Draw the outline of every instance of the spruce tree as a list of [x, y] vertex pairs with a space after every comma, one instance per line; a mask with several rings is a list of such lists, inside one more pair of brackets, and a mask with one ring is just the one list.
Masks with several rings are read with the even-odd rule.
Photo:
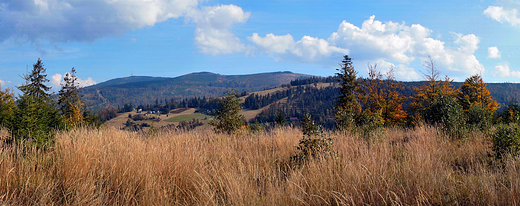
[[79, 88], [77, 81], [76, 71], [75, 68], [72, 68], [70, 73], [66, 73], [64, 79], [64, 83], [58, 94], [58, 105], [60, 108], [61, 113], [64, 119], [67, 128], [76, 127], [82, 125], [84, 121], [83, 118], [83, 103], [80, 99]]
[[13, 93], [10, 92], [9, 88], [7, 88], [3, 91], [0, 90], [0, 127], [11, 128], [13, 116], [14, 116], [15, 104]]
[[239, 94], [234, 90], [229, 90], [223, 98], [223, 100], [220, 104], [215, 113], [215, 117], [210, 123], [214, 128], [215, 133], [224, 133], [230, 135], [236, 134], [244, 125], [244, 116], [239, 113], [242, 108], [239, 100], [237, 96]]
[[23, 78], [26, 80], [26, 83], [18, 88], [24, 93], [17, 98], [17, 107], [14, 113], [13, 123], [11, 129], [11, 142], [24, 142], [29, 141], [39, 146], [45, 146], [53, 142], [54, 134], [54, 130], [61, 129], [62, 123], [56, 103], [50, 99], [50, 94], [48, 92], [51, 87], [46, 86], [45, 83], [49, 81], [46, 74], [44, 74], [46, 71], [41, 60], [38, 59], [37, 63], [33, 65], [33, 69], [29, 74], [25, 74]]
[[337, 100], [335, 105], [336, 113], [335, 115], [337, 123], [337, 127], [340, 129], [351, 129], [355, 124], [355, 118], [357, 114], [360, 110], [360, 106], [356, 96], [359, 86], [359, 82], [356, 77], [357, 73], [352, 65], [352, 60], [345, 54], [344, 59], [340, 65], [341, 67], [337, 69], [339, 71], [337, 75], [341, 84], [340, 91], [340, 95]]

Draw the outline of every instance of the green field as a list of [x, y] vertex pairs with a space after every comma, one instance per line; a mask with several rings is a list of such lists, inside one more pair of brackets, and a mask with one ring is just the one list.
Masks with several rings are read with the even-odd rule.
[[195, 114], [181, 115], [169, 118], [164, 120], [164, 121], [169, 122], [174, 122], [189, 121], [193, 119], [198, 119], [202, 120], [206, 118], [211, 119], [212, 117], [213, 116], [202, 114], [197, 113]]

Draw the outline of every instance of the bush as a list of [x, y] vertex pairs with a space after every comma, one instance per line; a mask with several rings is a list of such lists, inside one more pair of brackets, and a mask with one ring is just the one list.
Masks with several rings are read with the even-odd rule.
[[380, 115], [370, 114], [367, 112], [362, 112], [361, 114], [356, 117], [356, 120], [357, 128], [360, 131], [363, 138], [368, 139], [376, 136], [384, 131], [382, 119]]
[[493, 134], [492, 141], [493, 144], [492, 149], [495, 154], [495, 158], [500, 159], [505, 155], [510, 154], [514, 157], [520, 155], [520, 128], [515, 124], [510, 124], [508, 125], [501, 125], [497, 126], [497, 131]]
[[423, 116], [424, 119], [427, 123], [439, 126], [446, 132], [453, 136], [459, 136], [464, 124], [463, 111], [462, 106], [459, 105], [453, 97], [449, 96], [441, 96], [436, 100], [434, 101], [428, 109], [424, 111]]
[[315, 124], [314, 120], [312, 120], [311, 115], [307, 113], [303, 118], [301, 122], [301, 127], [304, 137], [299, 141], [299, 145], [297, 147], [298, 153], [290, 158], [291, 160], [299, 165], [300, 165], [311, 158], [319, 158], [324, 156], [329, 155], [334, 153], [332, 146], [333, 143], [331, 138], [327, 138], [323, 131], [321, 126]]
[[492, 113], [491, 113], [486, 109], [480, 105], [476, 104], [472, 105], [466, 113], [466, 125], [473, 128], [474, 129], [478, 129], [482, 131], [487, 130], [489, 129], [491, 125], [491, 121], [493, 117]]
[[502, 122], [507, 124], [510, 123], [520, 123], [520, 104], [517, 102], [510, 102], [504, 109], [500, 115]]

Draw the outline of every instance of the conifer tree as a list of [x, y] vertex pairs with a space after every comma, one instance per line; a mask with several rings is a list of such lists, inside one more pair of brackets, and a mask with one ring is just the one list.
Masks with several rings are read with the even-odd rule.
[[12, 120], [14, 113], [15, 107], [14, 94], [10, 92], [9, 88], [7, 88], [3, 91], [0, 90], [0, 127], [2, 127], [11, 128]]
[[337, 73], [341, 85], [340, 90], [340, 95], [337, 100], [335, 106], [336, 111], [335, 115], [337, 123], [338, 129], [349, 129], [355, 126], [355, 116], [359, 113], [361, 108], [357, 99], [357, 94], [359, 83], [356, 76], [357, 74], [352, 64], [352, 59], [345, 54], [344, 59], [340, 65], [341, 67], [336, 70], [340, 71]]
[[219, 108], [216, 110], [214, 119], [209, 123], [215, 128], [213, 128], [216, 133], [224, 133], [230, 135], [236, 134], [244, 125], [244, 116], [239, 113], [242, 108], [239, 100], [237, 96], [239, 94], [235, 90], [227, 91], [226, 96], [223, 97], [223, 100], [220, 104]]
[[58, 94], [58, 104], [60, 108], [61, 113], [64, 119], [67, 128], [76, 127], [82, 125], [84, 121], [83, 116], [83, 103], [80, 99], [79, 88], [77, 81], [76, 71], [75, 68], [72, 68], [70, 73], [66, 73], [64, 79], [64, 83], [61, 89]]
[[30, 74], [26, 74], [22, 77], [27, 83], [17, 88], [26, 95], [32, 96], [35, 100], [40, 101], [48, 101], [50, 96], [47, 92], [52, 88], [44, 84], [49, 81], [47, 78], [47, 74], [45, 74], [46, 70], [43, 63], [42, 63], [41, 59], [38, 59], [37, 63], [33, 65], [33, 69]]
[[494, 113], [499, 107], [497, 101], [493, 100], [488, 89], [485, 87], [487, 86], [480, 75], [477, 74], [467, 78], [464, 83], [460, 86], [459, 91], [460, 91], [457, 97], [458, 103], [462, 106], [464, 110], [468, 111], [473, 105], [478, 105], [486, 109], [490, 113]]
[[53, 131], [62, 127], [62, 121], [55, 103], [50, 98], [50, 94], [46, 93], [51, 89], [44, 84], [49, 81], [46, 77], [46, 70], [43, 66], [42, 60], [38, 59], [37, 63], [33, 65], [33, 70], [28, 74], [23, 77], [26, 81], [26, 83], [18, 88], [24, 93], [17, 98], [17, 107], [14, 113], [13, 123], [11, 129], [11, 140], [20, 142], [31, 141], [38, 146], [44, 146], [52, 142], [54, 137]]

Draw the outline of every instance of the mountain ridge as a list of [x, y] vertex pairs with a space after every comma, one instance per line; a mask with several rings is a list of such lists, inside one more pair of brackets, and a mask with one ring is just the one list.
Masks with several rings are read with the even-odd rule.
[[313, 77], [312, 75], [302, 74], [284, 71], [286, 72], [275, 72], [239, 75], [225, 75], [209, 72], [197, 72], [175, 77], [130, 76], [111, 79], [82, 89], [83, 100], [92, 108], [96, 109], [105, 108], [111, 106], [116, 107], [121, 106], [127, 103], [138, 104], [150, 104], [159, 101], [174, 99], [179, 99], [204, 96], [209, 97], [215, 97], [220, 96], [229, 89], [234, 89], [240, 92], [244, 91], [253, 92], [269, 88], [277, 87], [283, 84], [287, 84], [296, 79]]

